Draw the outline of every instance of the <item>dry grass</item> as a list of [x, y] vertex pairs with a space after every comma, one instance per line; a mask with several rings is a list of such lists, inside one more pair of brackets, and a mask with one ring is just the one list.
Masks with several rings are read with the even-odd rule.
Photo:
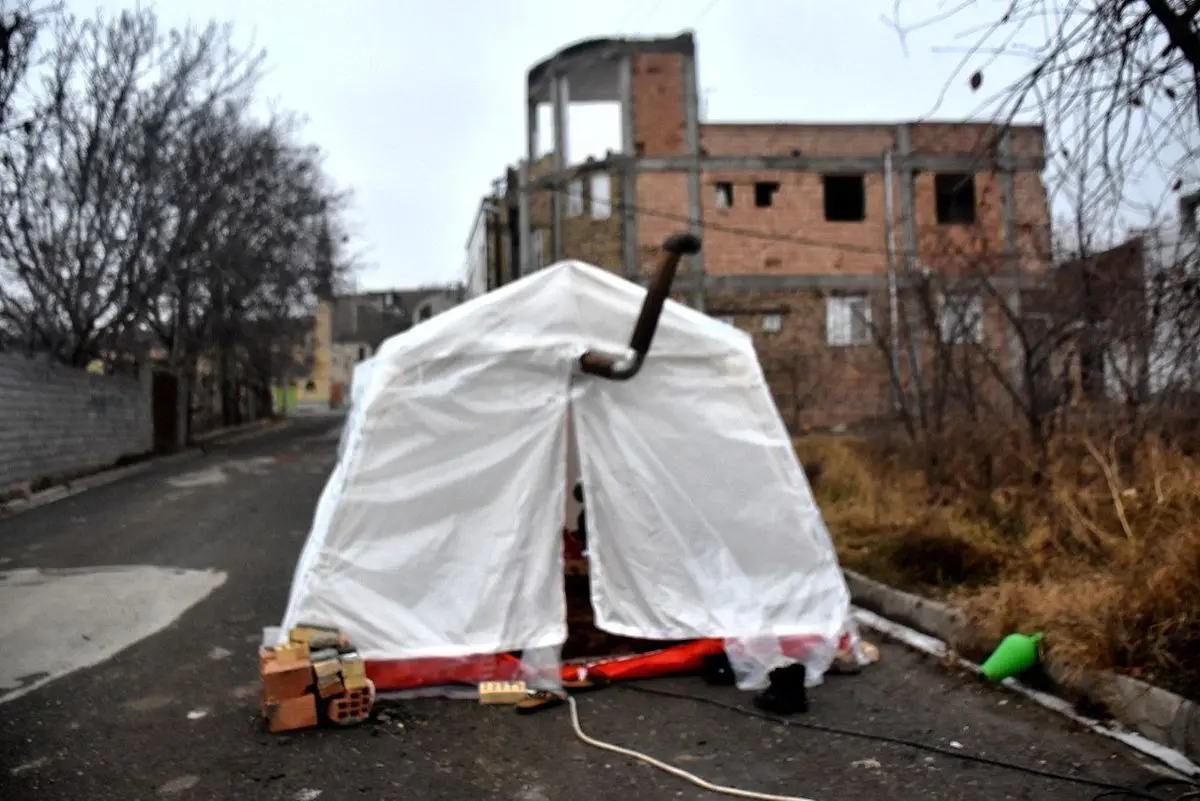
[[918, 593], [949, 598], [966, 610], [981, 650], [1011, 631], [1046, 631], [1046, 645], [1055, 656], [1081, 667], [1115, 669], [1158, 682], [1200, 699], [1200, 461], [1154, 442], [1100, 443], [1084, 438], [1056, 445], [1038, 470], [1009, 436], [960, 435], [942, 444], [901, 447], [837, 437], [811, 437], [795, 442], [804, 465], [819, 465], [813, 487], [845, 566]]

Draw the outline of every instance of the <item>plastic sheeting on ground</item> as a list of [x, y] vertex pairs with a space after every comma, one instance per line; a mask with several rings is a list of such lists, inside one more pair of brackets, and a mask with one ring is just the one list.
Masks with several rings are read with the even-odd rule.
[[566, 261], [464, 304], [387, 341], [374, 356], [362, 389], [354, 387], [343, 452], [318, 505], [312, 530], [297, 567], [283, 625], [335, 625], [354, 641], [369, 661], [465, 657], [514, 651], [553, 653], [566, 637], [561, 538], [569, 414], [574, 424], [587, 496], [592, 593], [598, 628], [647, 640], [722, 639], [736, 643], [728, 649], [742, 686], [762, 686], [768, 671], [790, 661], [778, 638], [816, 638], [829, 645], [810, 660], [810, 670], [823, 671], [849, 624], [849, 597], [831, 542], [746, 333], [669, 301], [644, 369], [629, 382], [617, 383], [577, 373], [577, 358], [590, 347], [622, 353], [645, 290], [598, 268]]

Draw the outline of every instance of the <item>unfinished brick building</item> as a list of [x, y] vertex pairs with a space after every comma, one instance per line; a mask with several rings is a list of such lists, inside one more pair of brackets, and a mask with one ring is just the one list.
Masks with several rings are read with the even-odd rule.
[[[489, 289], [563, 258], [580, 258], [638, 281], [644, 278], [664, 237], [687, 227], [703, 236], [703, 252], [677, 280], [678, 299], [752, 333], [782, 414], [796, 430], [863, 423], [889, 417], [894, 401], [892, 376], [904, 374], [901, 316], [913, 314], [905, 290], [930, 274], [944, 278], [941, 302], [956, 321], [947, 338], [992, 342], [1014, 370], [1017, 358], [1005, 315], [1019, 313], [1021, 287], [1048, 265], [1049, 217], [1043, 182], [1044, 138], [1041, 127], [969, 123], [829, 124], [700, 122], [694, 40], [689, 32], [669, 39], [591, 39], [563, 49], [528, 70], [527, 155], [517, 168], [509, 170], [506, 193], [485, 202], [493, 209], [488, 281]], [[582, 163], [566, 163], [569, 103], [616, 102], [621, 110], [620, 151]], [[538, 109], [545, 103], [552, 107], [554, 148], [537, 159]], [[988, 297], [969, 289], [966, 276], [984, 271], [990, 276]]]

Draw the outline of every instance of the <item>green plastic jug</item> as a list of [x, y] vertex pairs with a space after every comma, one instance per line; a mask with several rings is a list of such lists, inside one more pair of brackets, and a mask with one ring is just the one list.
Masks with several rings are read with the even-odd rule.
[[1039, 644], [1044, 635], [1040, 632], [1032, 635], [1025, 635], [1017, 633], [1008, 635], [980, 668], [982, 674], [989, 680], [1000, 681], [1025, 671], [1038, 662]]

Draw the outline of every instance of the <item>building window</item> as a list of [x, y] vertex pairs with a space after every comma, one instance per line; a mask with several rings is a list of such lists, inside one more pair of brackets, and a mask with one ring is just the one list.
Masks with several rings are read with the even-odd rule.
[[418, 321], [425, 321], [431, 318], [433, 313], [432, 308], [429, 304], [423, 304], [418, 310], [417, 317]]
[[778, 313], [769, 313], [763, 315], [762, 324], [762, 330], [767, 333], [777, 333], [781, 330], [782, 324], [782, 316]]
[[864, 295], [846, 295], [832, 296], [827, 299], [827, 343], [832, 346], [853, 346], [871, 343], [871, 308], [868, 296]]
[[981, 296], [969, 294], [955, 294], [943, 296], [939, 311], [939, 331], [943, 342], [958, 344], [970, 343], [979, 345], [983, 340], [983, 305]]
[[779, 182], [757, 182], [755, 185], [755, 206], [759, 208], [764, 208], [772, 206], [774, 196], [780, 188]]
[[719, 209], [728, 209], [733, 207], [733, 184], [730, 182], [716, 182], [714, 185], [714, 199], [715, 207]]
[[358, 351], [358, 357], [357, 361], [362, 362], [367, 358], [367, 348], [364, 346], [359, 346]]
[[590, 181], [591, 199], [591, 216], [595, 219], [608, 219], [611, 214], [611, 176], [605, 173], [592, 174]]
[[824, 175], [823, 179], [825, 220], [836, 222], [856, 222], [865, 220], [865, 188], [863, 175]]
[[570, 217], [578, 217], [582, 215], [584, 207], [583, 184], [581, 180], [575, 180], [570, 183], [569, 188], [567, 208], [567, 215]]
[[316, 392], [316, 385], [315, 381], [310, 379], [306, 382], [305, 387], [305, 392]]
[[935, 175], [936, 215], [938, 224], [973, 224], [976, 220], [975, 183], [973, 175], [964, 173], [940, 173]]

